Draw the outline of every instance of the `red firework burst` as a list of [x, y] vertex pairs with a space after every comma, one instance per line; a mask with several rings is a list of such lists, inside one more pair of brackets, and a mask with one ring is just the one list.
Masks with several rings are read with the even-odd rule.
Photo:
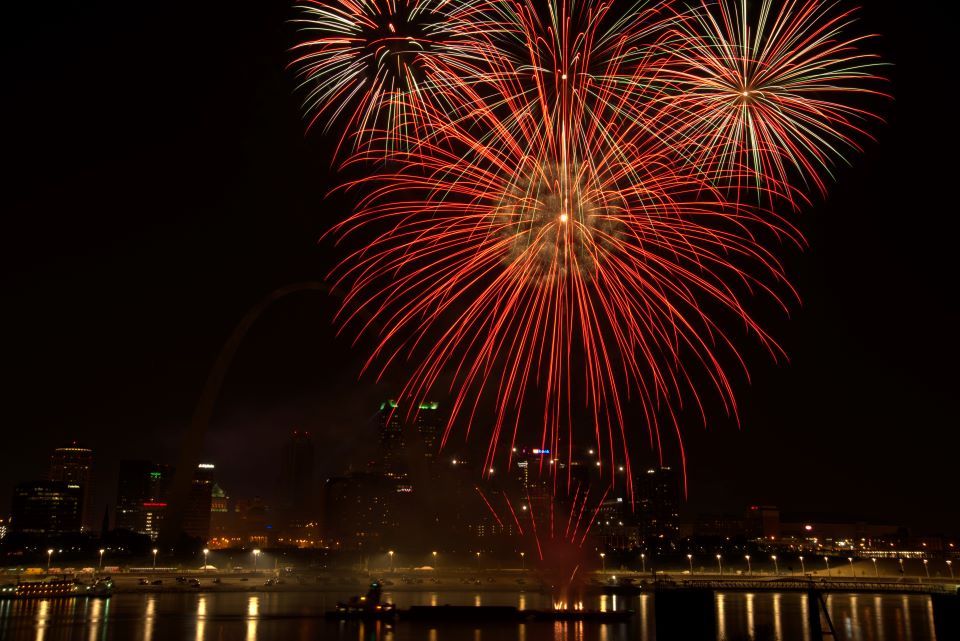
[[[432, 102], [422, 104], [422, 128], [390, 153], [392, 170], [346, 185], [368, 189], [357, 212], [333, 230], [340, 239], [369, 231], [368, 242], [347, 256], [335, 271], [336, 284], [348, 290], [342, 321], [355, 322], [359, 309], [379, 320], [378, 345], [368, 363], [384, 369], [401, 361], [413, 368], [405, 394], [422, 399], [443, 385], [455, 397], [444, 441], [458, 418], [472, 426], [482, 398], [495, 408], [485, 468], [491, 466], [499, 443], [517, 439], [522, 413], [538, 388], [543, 395], [540, 446], [570, 454], [574, 446], [573, 414], [586, 412], [595, 443], [612, 458], [621, 449], [628, 468], [626, 402], [638, 398], [653, 446], [660, 448], [662, 415], [680, 436], [675, 408], [688, 393], [699, 405], [700, 393], [689, 372], [693, 363], [703, 370], [731, 414], [737, 406], [718, 352], [739, 353], [708, 309], [726, 310], [775, 355], [780, 350], [747, 311], [743, 298], [761, 290], [780, 302], [775, 289], [785, 285], [782, 267], [764, 244], [768, 239], [800, 239], [793, 229], [771, 213], [729, 202], [703, 178], [703, 171], [679, 159], [645, 115], [646, 93], [657, 65], [635, 43], [651, 26], [650, 19], [611, 20], [606, 5], [550, 3], [545, 19], [529, 4], [517, 7], [512, 33], [517, 34], [527, 57], [508, 55], [495, 48], [483, 52], [484, 79], [456, 92], [458, 117]], [[350, 162], [364, 164], [379, 157], [380, 151], [360, 151]], [[376, 144], [397, 134], [384, 130], [367, 133]], [[360, 332], [375, 331], [371, 323], [360, 323]]]

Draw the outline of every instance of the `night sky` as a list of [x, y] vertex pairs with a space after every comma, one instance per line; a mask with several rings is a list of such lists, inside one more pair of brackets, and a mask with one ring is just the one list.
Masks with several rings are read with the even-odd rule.
[[[0, 316], [4, 445], [0, 457], [0, 510], [7, 511], [13, 483], [43, 476], [51, 449], [75, 439], [95, 449], [96, 513], [113, 497], [119, 458], [144, 458], [172, 462], [211, 363], [235, 324], [262, 296], [288, 283], [322, 279], [341, 251], [318, 237], [350, 209], [349, 199], [325, 197], [337, 180], [330, 168], [330, 139], [304, 131], [286, 49], [294, 42], [288, 3], [263, 1], [233, 3], [26, 3], [4, 10], [2, 130], [3, 312]], [[877, 139], [837, 173], [837, 184], [794, 219], [809, 241], [808, 251], [783, 250], [802, 304], [794, 304], [790, 318], [773, 313], [765, 324], [790, 355], [785, 364], [748, 350], [751, 381], [732, 370], [742, 414], [739, 426], [715, 412], [705, 432], [696, 415], [685, 415], [690, 512], [738, 512], [749, 503], [776, 504], [787, 513], [834, 515], [950, 532], [960, 531], [956, 502], [958, 351], [956, 298], [956, 104], [943, 94], [956, 75], [947, 17], [900, 2], [868, 3], [860, 29], [883, 34], [871, 44], [889, 63], [891, 100], [875, 105], [886, 122], [872, 125]], [[357, 378], [370, 344], [336, 336], [336, 298], [305, 292], [271, 308], [250, 333], [228, 375], [206, 445], [224, 487], [237, 496], [274, 492], [282, 440], [295, 426], [315, 431], [322, 476], [340, 473], [344, 459], [363, 460], [373, 438], [377, 405], [401, 381]], [[634, 450], [636, 461], [651, 462], [654, 454], [641, 445]]]

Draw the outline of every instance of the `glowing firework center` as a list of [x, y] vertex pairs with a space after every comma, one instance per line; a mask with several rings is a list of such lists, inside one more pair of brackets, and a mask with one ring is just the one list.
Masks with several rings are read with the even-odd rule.
[[378, 16], [376, 21], [367, 25], [361, 37], [369, 53], [370, 75], [375, 78], [378, 74], [389, 74], [394, 76], [394, 81], [405, 91], [414, 88], [417, 78], [411, 75], [418, 69], [417, 62], [418, 55], [429, 51], [431, 43], [430, 39], [424, 28], [425, 20], [423, 16], [412, 13], [399, 6], [393, 13], [387, 12]]
[[615, 194], [591, 187], [578, 171], [568, 169], [566, 180], [559, 165], [538, 166], [511, 186], [497, 211], [498, 225], [505, 241], [504, 263], [519, 278], [540, 282], [562, 279], [572, 275], [590, 280], [605, 256], [615, 248], [618, 235], [623, 226], [620, 220], [624, 207], [622, 200]]

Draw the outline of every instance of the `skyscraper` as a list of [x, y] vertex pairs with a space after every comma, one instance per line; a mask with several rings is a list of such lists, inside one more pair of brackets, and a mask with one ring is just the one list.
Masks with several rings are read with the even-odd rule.
[[83, 490], [79, 484], [60, 481], [36, 481], [21, 483], [15, 487], [12, 499], [11, 529], [18, 532], [46, 535], [55, 535], [81, 532], [81, 527]]
[[638, 480], [639, 500], [643, 531], [645, 538], [670, 540], [676, 538], [679, 532], [679, 501], [680, 497], [679, 480], [676, 471], [669, 467], [663, 466], [649, 469]]
[[126, 460], [120, 462], [118, 481], [117, 505], [115, 515], [115, 527], [149, 535], [154, 541], [157, 537], [167, 504], [168, 497], [173, 475], [171, 466], [140, 460]]
[[188, 498], [187, 508], [184, 515], [183, 531], [190, 536], [198, 538], [205, 542], [209, 539], [210, 531], [212, 499], [215, 465], [210, 463], [200, 463], [194, 473]]
[[437, 402], [425, 402], [413, 407], [391, 399], [381, 403], [379, 411], [379, 437], [381, 456], [385, 474], [390, 477], [405, 478], [409, 475], [411, 464], [420, 461], [431, 462], [436, 458], [442, 423]]
[[311, 435], [308, 431], [294, 430], [283, 447], [282, 454], [280, 482], [281, 497], [280, 506], [287, 514], [290, 521], [312, 520], [314, 504], [314, 471], [315, 453]]
[[75, 440], [70, 445], [56, 449], [50, 458], [49, 480], [61, 482], [79, 486], [81, 491], [81, 527], [84, 531], [93, 529], [93, 507], [91, 499], [93, 453], [91, 449], [80, 447]]

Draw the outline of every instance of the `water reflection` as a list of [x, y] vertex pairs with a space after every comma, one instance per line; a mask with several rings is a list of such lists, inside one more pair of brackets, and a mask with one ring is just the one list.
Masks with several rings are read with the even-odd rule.
[[[650, 641], [655, 638], [654, 595], [647, 593], [632, 597], [597, 594], [584, 598], [584, 608], [607, 610], [632, 610], [635, 614], [627, 623], [555, 622], [439, 624], [422, 627], [404, 621], [394, 624], [370, 622], [327, 622], [322, 614], [344, 595], [329, 593], [223, 593], [197, 594], [118, 594], [109, 599], [71, 599], [0, 602], [0, 638], [4, 641], [146, 641], [268, 641], [272, 639], [329, 639], [333, 641], [496, 641], [503, 639], [526, 641]], [[832, 594], [828, 600], [839, 641], [933, 641], [933, 605], [924, 596]], [[811, 641], [806, 610], [820, 607], [803, 593], [718, 593], [714, 602], [718, 640], [735, 641], [751, 638], [766, 641]], [[440, 592], [397, 591], [389, 596], [402, 608], [415, 604], [514, 605], [524, 609], [550, 608], [552, 596], [538, 592], [502, 591], [476, 592], [455, 590]]]
[[783, 618], [781, 606], [782, 594], [773, 594], [773, 608], [774, 630], [774, 635], [776, 640], [779, 641], [783, 638], [783, 633], [782, 618]]
[[87, 600], [90, 604], [90, 611], [88, 619], [89, 632], [88, 641], [96, 641], [100, 628], [103, 623], [103, 612], [105, 601], [100, 599]]
[[147, 599], [144, 619], [143, 638], [144, 641], [152, 641], [153, 637], [154, 622], [156, 610], [156, 595], [149, 595]]
[[196, 621], [196, 641], [203, 641], [205, 632], [207, 609], [207, 599], [206, 595], [200, 595], [197, 602]]
[[255, 595], [251, 595], [248, 599], [247, 607], [246, 634], [247, 641], [256, 641], [257, 635], [257, 630], [259, 614], [259, 596]]
[[901, 608], [903, 613], [904, 631], [903, 637], [910, 640], [912, 631], [909, 603], [909, 598], [904, 594], [901, 600]]
[[36, 641], [43, 641], [47, 628], [50, 603], [48, 600], [41, 600], [39, 604], [36, 617]]
[[873, 597], [874, 619], [873, 626], [875, 630], [875, 636], [878, 641], [885, 641], [885, 634], [882, 616], [882, 601], [880, 595]]
[[716, 596], [715, 604], [717, 621], [718, 639], [727, 639], [726, 628], [727, 613], [726, 610], [726, 595], [722, 593], [718, 593]]

